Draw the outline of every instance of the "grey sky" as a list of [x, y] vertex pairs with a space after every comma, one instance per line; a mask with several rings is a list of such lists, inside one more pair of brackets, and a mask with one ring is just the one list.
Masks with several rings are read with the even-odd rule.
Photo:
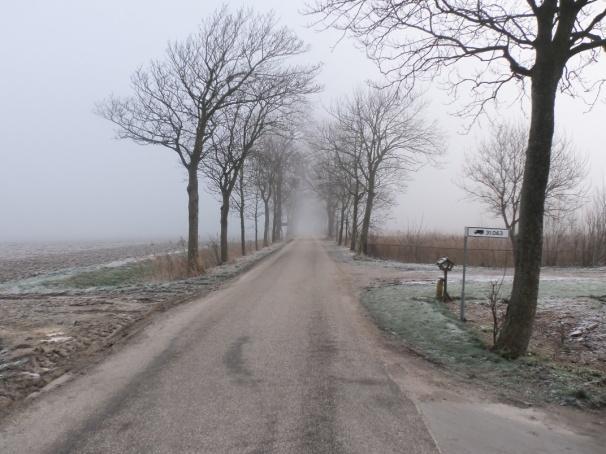
[[[186, 233], [186, 203], [184, 174], [172, 152], [114, 140], [112, 125], [92, 113], [94, 103], [113, 93], [127, 95], [130, 73], [153, 57], [161, 57], [168, 40], [181, 39], [196, 29], [201, 19], [223, 2], [211, 0], [107, 0], [100, 2], [73, 0], [27, 0], [18, 2], [4, 2], [0, 22], [0, 132], [0, 240], [177, 237]], [[447, 135], [448, 151], [441, 169], [425, 169], [415, 175], [388, 225], [392, 230], [422, 223], [427, 228], [460, 231], [465, 224], [494, 223], [479, 205], [467, 201], [453, 182], [459, 174], [464, 151], [472, 149], [486, 124], [477, 126], [467, 136], [457, 135], [464, 123], [449, 116], [448, 96], [433, 88], [427, 94], [430, 104], [430, 116], [438, 118]], [[318, 33], [305, 27], [308, 19], [297, 14], [304, 1], [228, 1], [233, 8], [245, 3], [261, 11], [274, 9], [280, 18], [311, 45], [309, 60], [325, 62], [320, 79], [326, 89], [315, 101], [328, 105], [333, 98], [347, 93], [366, 79], [379, 77], [378, 72], [350, 40], [342, 40], [333, 51], [339, 35], [333, 32]], [[605, 176], [606, 156], [603, 120], [606, 116], [606, 104], [600, 103], [587, 115], [584, 103], [559, 97], [557, 121], [580, 150], [589, 156], [592, 184], [599, 184]], [[218, 205], [210, 195], [203, 194], [201, 200], [201, 237], [206, 237], [218, 231]], [[593, 72], [605, 74], [606, 61], [604, 57]], [[521, 108], [517, 103], [506, 115], [511, 116]]]

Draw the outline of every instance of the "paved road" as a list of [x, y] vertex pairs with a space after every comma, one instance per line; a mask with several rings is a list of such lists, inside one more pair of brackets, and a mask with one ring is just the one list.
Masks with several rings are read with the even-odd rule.
[[181, 306], [162, 317], [124, 348], [88, 373], [35, 401], [31, 407], [1, 429], [0, 452], [5, 453], [263, 453], [437, 453], [433, 440], [412, 401], [390, 380], [372, 344], [361, 330], [362, 322], [337, 267], [317, 242], [299, 240], [290, 244], [227, 287], [209, 297]]

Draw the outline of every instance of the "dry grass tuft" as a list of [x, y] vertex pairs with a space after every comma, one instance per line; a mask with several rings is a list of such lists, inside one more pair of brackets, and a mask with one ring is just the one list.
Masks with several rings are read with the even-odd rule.
[[[438, 258], [447, 256], [457, 264], [463, 264], [463, 235], [435, 233], [437, 232], [417, 233], [406, 233], [372, 237], [369, 243], [369, 255], [380, 258], [412, 263], [435, 263]], [[510, 241], [501, 239], [493, 240], [478, 238], [470, 238], [468, 242], [468, 264], [476, 266], [507, 267], [512, 266], [513, 260]]]
[[[166, 281], [184, 279], [188, 278], [192, 276], [188, 269], [186, 251], [179, 253], [167, 254], [156, 257], [151, 262], [151, 275], [153, 280], [160, 281]], [[203, 271], [197, 275], [201, 275], [220, 264], [220, 251], [218, 243], [214, 241], [209, 241], [206, 245], [199, 250], [198, 261], [198, 268]], [[241, 246], [239, 242], [234, 242], [229, 244], [228, 263], [233, 263], [238, 258], [242, 256], [241, 251]], [[247, 242], [246, 249], [248, 254], [254, 252], [254, 242]]]

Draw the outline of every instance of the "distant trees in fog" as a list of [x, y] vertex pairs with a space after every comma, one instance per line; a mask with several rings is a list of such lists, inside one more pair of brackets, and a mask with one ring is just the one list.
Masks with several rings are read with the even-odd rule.
[[313, 80], [319, 66], [287, 64], [290, 59], [307, 51], [304, 43], [289, 29], [279, 26], [273, 14], [256, 14], [244, 8], [232, 13], [224, 6], [203, 22], [199, 30], [183, 41], [169, 44], [164, 59], [152, 62], [134, 73], [131, 79], [132, 94], [127, 97], [111, 97], [97, 107], [98, 113], [115, 124], [118, 138], [130, 139], [140, 144], [160, 145], [175, 151], [188, 176], [188, 266], [192, 273], [200, 271], [202, 266], [198, 261], [199, 175], [202, 170], [221, 195], [221, 260], [227, 260], [227, 217], [231, 193], [251, 149], [265, 131], [279, 126], [280, 119], [296, 111], [306, 95], [319, 89]]
[[[351, 227], [350, 248], [362, 254], [367, 253], [369, 231], [377, 200], [386, 200], [391, 189], [402, 184], [408, 173], [415, 171], [442, 152], [437, 125], [424, 117], [424, 104], [412, 94], [402, 94], [394, 88], [382, 88], [366, 87], [355, 92], [353, 96], [338, 101], [330, 111], [330, 120], [318, 129], [310, 145], [315, 151], [316, 161], [314, 174], [317, 193], [324, 201], [328, 216], [328, 232], [331, 237], [336, 231], [339, 243], [344, 241], [343, 231], [346, 225]], [[339, 219], [338, 228], [334, 220], [338, 214]]]

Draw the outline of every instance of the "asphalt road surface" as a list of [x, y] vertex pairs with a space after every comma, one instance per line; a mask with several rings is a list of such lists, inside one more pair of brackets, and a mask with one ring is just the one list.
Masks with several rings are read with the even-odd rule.
[[291, 243], [228, 286], [210, 296], [179, 307], [163, 315], [128, 344], [87, 373], [33, 401], [31, 405], [4, 423], [0, 433], [0, 452], [5, 453], [321, 453], [438, 453], [431, 435], [413, 403], [389, 377], [371, 341], [361, 329], [362, 321], [342, 275], [318, 242], [301, 240]]

